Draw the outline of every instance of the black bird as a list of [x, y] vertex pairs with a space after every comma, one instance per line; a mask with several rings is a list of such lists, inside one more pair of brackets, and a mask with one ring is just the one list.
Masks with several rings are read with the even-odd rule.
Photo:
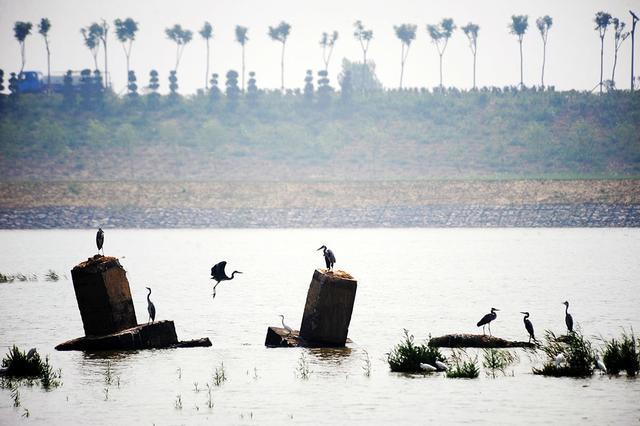
[[155, 319], [156, 310], [154, 305], [153, 302], [152, 303], [150, 299], [151, 289], [148, 287], [146, 287], [149, 292], [147, 296], [148, 306], [149, 319], [148, 324], [149, 322], [153, 323]]
[[[103, 247], [104, 239], [104, 233], [102, 229], [100, 228], [99, 228], [96, 235], [96, 244], [99, 252]], [[103, 253], [104, 255], [104, 250]]]
[[214, 265], [211, 269], [211, 279], [216, 280], [216, 283], [213, 288], [213, 292], [212, 297], [215, 298], [216, 294], [216, 288], [218, 284], [222, 281], [231, 280], [233, 279], [236, 273], [241, 274], [243, 273], [239, 271], [233, 271], [230, 278], [225, 274], [225, 268], [227, 263], [225, 260]]
[[530, 315], [529, 312], [522, 312], [520, 313], [525, 315], [523, 319], [524, 324], [527, 331], [529, 335], [529, 341], [530, 343], [532, 338], [534, 342], [536, 341], [534, 333], [534, 329], [531, 321], [528, 319]]
[[569, 332], [573, 332], [573, 320], [572, 316], [568, 312], [569, 303], [570, 302], [566, 301], [562, 303], [566, 306], [565, 311], [565, 321], [568, 331]]
[[490, 313], [485, 315], [477, 324], [478, 327], [482, 326], [483, 328], [483, 335], [485, 335], [485, 325], [488, 325], [490, 336], [491, 336], [490, 322], [491, 322], [496, 319], [497, 315], [495, 312], [500, 310], [492, 307]]
[[333, 269], [334, 264], [336, 261], [336, 259], [333, 252], [324, 245], [317, 249], [317, 251], [318, 251], [322, 249], [323, 251], [324, 258], [325, 260], [326, 268], [330, 270]]

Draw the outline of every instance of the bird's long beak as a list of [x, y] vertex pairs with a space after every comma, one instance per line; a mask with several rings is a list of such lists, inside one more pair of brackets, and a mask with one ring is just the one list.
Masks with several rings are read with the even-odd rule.
[[520, 312], [521, 314], [526, 315], [526, 313], [524, 312]]
[[500, 309], [494, 308], [495, 311], [500, 311]]
[[236, 273], [241, 274], [244, 272], [238, 271], [236, 271]]
[[318, 251], [322, 249], [324, 247], [321, 247], [316, 250], [317, 251]]

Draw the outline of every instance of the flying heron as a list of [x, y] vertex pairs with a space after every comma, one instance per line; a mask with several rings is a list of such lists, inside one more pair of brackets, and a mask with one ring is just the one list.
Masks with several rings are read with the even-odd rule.
[[293, 329], [286, 324], [285, 325], [284, 319], [284, 315], [280, 314], [282, 315], [278, 315], [282, 318], [281, 319], [283, 327], [288, 333], [290, 335], [293, 331]]
[[148, 287], [145, 288], [149, 291], [147, 296], [149, 319], [148, 324], [149, 322], [153, 323], [155, 319], [155, 317], [156, 311], [155, 306], [151, 300], [150, 299], [151, 289]]
[[[102, 229], [100, 228], [99, 228], [96, 234], [96, 244], [99, 252], [103, 249], [104, 237], [104, 233]], [[104, 252], [103, 250], [103, 254], [104, 256]]]
[[232, 280], [237, 272], [239, 275], [243, 272], [237, 271], [232, 271], [231, 277], [227, 276], [225, 272], [225, 268], [227, 263], [225, 260], [214, 265], [211, 269], [211, 279], [217, 281], [213, 288], [213, 292], [212, 297], [215, 298], [216, 294], [216, 287], [223, 281]]
[[325, 261], [326, 267], [329, 270], [333, 269], [334, 264], [336, 260], [334, 253], [324, 245], [322, 245], [317, 251], [321, 250], [322, 248]]
[[535, 342], [536, 341], [534, 333], [534, 329], [531, 321], [528, 319], [530, 315], [529, 312], [522, 312], [520, 313], [524, 315], [523, 321], [526, 329], [529, 335], [529, 341], [530, 343], [532, 338]]
[[496, 319], [497, 315], [495, 312], [500, 310], [492, 307], [490, 313], [485, 315], [477, 324], [478, 327], [482, 326], [483, 328], [483, 335], [485, 335], [485, 325], [488, 325], [490, 336], [491, 336], [490, 322], [491, 322]]
[[574, 331], [573, 330], [573, 320], [572, 316], [568, 312], [569, 303], [570, 302], [566, 301], [562, 303], [566, 306], [565, 311], [565, 322], [569, 333]]

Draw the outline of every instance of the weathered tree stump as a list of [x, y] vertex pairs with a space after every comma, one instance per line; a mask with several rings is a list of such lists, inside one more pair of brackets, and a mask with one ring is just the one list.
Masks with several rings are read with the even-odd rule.
[[535, 347], [534, 343], [519, 341], [510, 341], [497, 337], [485, 335], [459, 334], [452, 334], [431, 338], [428, 343], [428, 346], [435, 347], [465, 348], [469, 347], [478, 348], [510, 348], [514, 347], [531, 348]]

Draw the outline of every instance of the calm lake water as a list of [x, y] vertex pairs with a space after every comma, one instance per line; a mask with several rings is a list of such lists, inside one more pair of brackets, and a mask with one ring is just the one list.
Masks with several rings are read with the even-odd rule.
[[[106, 230], [105, 254], [121, 257], [127, 271], [139, 323], [146, 321], [146, 286], [151, 286], [158, 319], [174, 319], [179, 339], [210, 337], [212, 348], [175, 349], [93, 354], [54, 351], [55, 344], [84, 334], [69, 272], [74, 265], [95, 253], [94, 230], [0, 231], [0, 273], [37, 273], [41, 281], [0, 284], [0, 348], [4, 353], [12, 343], [50, 355], [53, 366], [62, 369], [63, 386], [46, 393], [38, 387], [20, 387], [22, 407], [14, 409], [8, 389], [0, 389], [0, 424], [194, 424], [215, 422], [229, 424], [366, 424], [417, 423], [638, 424], [640, 420], [640, 379], [596, 375], [588, 379], [547, 378], [531, 375], [531, 366], [539, 362], [518, 349], [520, 362], [493, 380], [483, 372], [477, 380], [448, 379], [440, 374], [408, 376], [389, 372], [384, 355], [401, 340], [403, 327], [420, 339], [453, 332], [477, 332], [475, 324], [492, 306], [501, 309], [492, 327], [494, 335], [511, 339], [527, 339], [519, 311], [528, 310], [538, 335], [546, 329], [563, 332], [565, 298], [579, 327], [589, 337], [611, 337], [630, 327], [640, 333], [640, 229], [375, 229], [245, 230]], [[358, 278], [358, 290], [349, 335], [355, 343], [345, 350], [267, 349], [263, 344], [268, 325], [279, 325], [278, 313], [286, 315], [286, 322], [298, 330], [313, 269], [323, 265], [321, 254], [314, 249], [325, 243], [336, 252], [337, 266]], [[228, 267], [245, 273], [219, 286], [216, 300], [211, 300], [210, 266], [220, 260], [228, 260]], [[228, 381], [212, 390], [213, 408], [208, 408], [206, 385], [222, 362]], [[299, 360], [304, 353], [311, 373], [307, 380], [296, 377]], [[42, 277], [49, 268], [70, 278], [46, 283]], [[362, 373], [367, 351], [372, 363], [370, 378]], [[104, 384], [108, 364], [113, 371], [113, 384]], [[22, 418], [23, 406], [29, 410], [30, 418]], [[175, 408], [179, 396], [183, 408]]]

